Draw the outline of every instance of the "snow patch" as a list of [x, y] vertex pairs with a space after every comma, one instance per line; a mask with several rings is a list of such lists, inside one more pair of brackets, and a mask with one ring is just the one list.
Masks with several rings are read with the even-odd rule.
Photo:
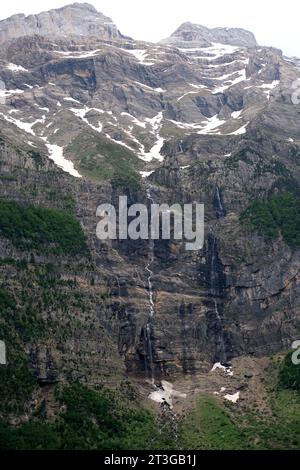
[[223, 371], [227, 376], [233, 376], [232, 366], [228, 367], [227, 367], [223, 365], [220, 363], [216, 363], [211, 370], [211, 372], [213, 372], [219, 369]]
[[138, 49], [134, 49], [132, 50], [126, 50], [126, 52], [134, 56], [141, 64], [149, 66], [154, 65], [154, 62], [148, 61], [147, 62], [146, 58], [148, 55], [147, 51], [145, 50]]
[[151, 162], [154, 158], [161, 162], [165, 159], [160, 153], [162, 148], [164, 144], [165, 139], [159, 135], [162, 125], [163, 114], [164, 113], [160, 112], [152, 118], [145, 118], [152, 128], [151, 133], [155, 135], [156, 139], [155, 143], [152, 147], [149, 152], [145, 152], [143, 147], [139, 155], [139, 158], [147, 162]]
[[103, 128], [102, 122], [98, 121], [98, 127], [95, 126], [90, 123], [86, 117], [85, 117], [88, 112], [93, 111], [100, 112], [98, 113], [102, 114], [105, 112], [103, 110], [96, 108], [89, 108], [86, 106], [83, 108], [78, 109], [76, 108], [70, 108], [70, 111], [78, 117], [90, 127], [97, 132], [101, 133]]
[[182, 398], [186, 398], [187, 396], [186, 394], [175, 390], [173, 384], [170, 384], [172, 383], [166, 381], [162, 381], [161, 384], [161, 388], [156, 387], [156, 390], [149, 395], [149, 399], [156, 402], [160, 404], [167, 403], [170, 407], [172, 410], [173, 406], [173, 402], [172, 398], [175, 397]]
[[240, 47], [232, 46], [219, 43], [212, 43], [212, 46], [207, 47], [195, 48], [179, 48], [179, 50], [190, 56], [192, 53], [199, 52], [206, 55], [191, 57], [196, 58], [210, 60], [215, 60], [225, 55], [230, 55], [240, 50]]
[[50, 144], [47, 142], [47, 138], [43, 138], [44, 141], [47, 148], [49, 152], [49, 158], [54, 161], [54, 163], [64, 171], [75, 177], [80, 178], [82, 177], [74, 167], [74, 165], [72, 161], [66, 159], [63, 154], [63, 147], [61, 147], [57, 145]]
[[154, 169], [153, 171], [141, 171], [140, 174], [142, 177], [142, 178], [146, 178], [150, 176], [150, 175], [154, 173]]
[[227, 122], [218, 118], [218, 115], [214, 115], [213, 117], [209, 118], [205, 124], [204, 128], [202, 130], [198, 131], [198, 134], [206, 134], [215, 133], [219, 127], [223, 125], [223, 124]]
[[140, 153], [140, 158], [146, 162], [150, 162], [154, 159], [156, 159], [161, 162], [165, 159], [164, 158], [160, 153], [162, 148], [164, 144], [165, 139], [162, 137], [158, 136], [156, 143], [153, 145], [149, 152], [145, 152], [141, 154]]
[[243, 111], [244, 110], [238, 110], [240, 111], [235, 111], [231, 113], [231, 117], [234, 119], [239, 119]]
[[135, 83], [142, 87], [155, 92], [160, 93], [164, 93], [167, 91], [161, 88], [154, 88], [152, 87], [137, 81], [135, 81]]
[[246, 124], [235, 131], [229, 134], [230, 135], [241, 135], [246, 134], [247, 130], [247, 126], [248, 126], [250, 122], [246, 123]]
[[178, 128], [183, 129], [190, 129], [194, 130], [198, 129], [202, 129], [203, 125], [198, 123], [185, 123], [177, 121], [171, 120], [169, 119], [168, 121], [177, 126]]
[[65, 96], [64, 101], [70, 102], [74, 102], [80, 104], [81, 104], [79, 101], [71, 97], [66, 97]]
[[233, 86], [241, 82], [249, 80], [249, 79], [246, 78], [246, 69], [241, 69], [243, 70], [238, 71], [228, 75], [229, 76], [225, 76], [218, 78], [218, 80], [228, 78], [226, 77], [232, 76], [236, 74], [238, 74], [238, 77], [233, 80], [228, 80], [227, 84], [224, 85], [213, 90], [212, 94], [222, 93]]
[[240, 392], [236, 392], [238, 393], [232, 395], [228, 394], [224, 396], [225, 399], [232, 402], [233, 403], [237, 403], [237, 402], [240, 398]]
[[280, 83], [280, 81], [278, 80], [274, 80], [272, 83], [268, 84], [264, 84], [256, 86], [256, 88], [260, 88], [266, 90], [263, 92], [267, 95], [267, 99], [270, 100], [271, 95], [271, 91], [277, 87]]
[[9, 70], [13, 72], [30, 72], [27, 69], [19, 65], [17, 65], [13, 63], [10, 63], [5, 67]]
[[24, 93], [24, 90], [17, 89], [13, 90], [1, 90], [0, 88], [0, 98], [5, 98], [11, 96], [15, 94], [20, 94]]
[[100, 51], [101, 53], [101, 49], [97, 49], [97, 50], [83, 52], [81, 51], [60, 51], [56, 50], [54, 51], [55, 53], [65, 57], [68, 58], [77, 58], [75, 59], [82, 58], [87, 58], [96, 56]]
[[38, 119], [31, 123], [27, 123], [17, 119], [7, 116], [2, 113], [0, 113], [0, 114], [6, 121], [11, 123], [15, 125], [22, 130], [34, 136], [36, 135], [32, 128], [37, 124], [39, 123], [44, 124], [46, 119], [46, 118], [45, 114], [41, 119]]

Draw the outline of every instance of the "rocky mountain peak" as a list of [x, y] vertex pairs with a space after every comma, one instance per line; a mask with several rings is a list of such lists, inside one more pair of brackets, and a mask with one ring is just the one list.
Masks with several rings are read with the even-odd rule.
[[220, 27], [216, 28], [207, 28], [207, 27], [189, 22], [185, 22], [168, 38], [161, 41], [162, 43], [176, 45], [184, 45], [192, 47], [196, 46], [201, 47], [209, 46], [214, 42], [235, 46], [244, 47], [255, 47], [257, 44], [255, 37], [252, 32], [239, 28], [224, 28]]
[[29, 36], [38, 35], [52, 37], [81, 36], [95, 36], [99, 39], [105, 40], [123, 38], [112, 20], [96, 10], [96, 8], [88, 3], [77, 3], [77, 2], [58, 9], [49, 10], [36, 15], [30, 15], [26, 17], [24, 14], [14, 15], [7, 19], [0, 21], [0, 44], [8, 40], [24, 36]]
[[72, 4], [70, 4], [65, 6], [60, 9], [63, 10], [70, 8], [75, 8], [87, 11], [89, 11], [97, 13], [97, 10], [93, 5], [86, 2], [85, 3], [75, 2]]

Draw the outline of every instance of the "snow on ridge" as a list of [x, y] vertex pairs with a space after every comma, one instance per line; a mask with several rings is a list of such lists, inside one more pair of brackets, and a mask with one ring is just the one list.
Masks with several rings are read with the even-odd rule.
[[160, 136], [160, 132], [162, 125], [163, 114], [164, 113], [160, 112], [152, 118], [146, 118], [146, 121], [151, 125], [152, 129], [151, 133], [155, 135], [156, 139], [155, 143], [149, 151], [150, 152], [146, 152], [143, 145], [138, 157], [144, 161], [151, 162], [154, 158], [161, 162], [165, 159], [160, 153], [162, 148], [164, 144], [165, 139]]
[[204, 85], [198, 85], [190, 83], [189, 82], [189, 86], [194, 87], [192, 88], [197, 89], [194, 91], [190, 91], [185, 93], [177, 99], [177, 102], [181, 101], [184, 97], [191, 94], [195, 94], [199, 93], [199, 91], [203, 89], [207, 89], [208, 88]]
[[245, 90], [248, 89], [257, 88], [265, 90], [262, 92], [267, 95], [267, 99], [270, 100], [271, 92], [274, 89], [280, 84], [280, 80], [274, 80], [270, 83], [264, 83], [261, 85], [251, 85], [244, 88]]
[[[182, 52], [188, 55], [192, 58], [198, 59], [215, 60], [225, 55], [231, 55], [242, 49], [237, 46], [226, 45], [219, 43], [212, 43], [212, 46], [206, 47], [184, 48], [177, 48]], [[203, 54], [210, 54], [209, 56], [203, 55], [205, 56], [196, 56], [190, 55], [196, 52], [199, 52]]]
[[[63, 148], [56, 145], [49, 144], [46, 137], [39, 137], [44, 141], [47, 148], [49, 152], [49, 158], [54, 161], [57, 166], [63, 169], [63, 171], [67, 172], [73, 176], [81, 178], [81, 176], [74, 167], [74, 164], [70, 161], [64, 158], [63, 153]], [[40, 118], [31, 123], [26, 123], [11, 117], [9, 117], [0, 112], [0, 115], [7, 121], [15, 125], [22, 130], [31, 135], [36, 136], [33, 128], [37, 123], [45, 124], [46, 116], [44, 115]], [[30, 141], [28, 141], [28, 144], [35, 147], [35, 145]]]
[[51, 110], [47, 107], [41, 107], [36, 103], [35, 102], [35, 106], [39, 108], [37, 109], [43, 110], [41, 111], [46, 111], [48, 114], [50, 111]]
[[37, 124], [39, 123], [44, 124], [46, 119], [45, 115], [42, 116], [42, 118], [38, 119], [31, 123], [27, 123], [17, 119], [7, 116], [4, 114], [0, 112], [0, 114], [6, 121], [15, 125], [20, 129], [31, 135], [36, 136], [36, 135], [32, 128]]
[[101, 133], [103, 128], [102, 122], [98, 121], [98, 127], [95, 126], [90, 123], [86, 117], [85, 117], [87, 113], [93, 110], [99, 112], [100, 114], [104, 114], [105, 113], [102, 109], [94, 108], [89, 108], [86, 106], [83, 108], [70, 108], [70, 111], [79, 118], [90, 127], [97, 132]]
[[150, 175], [154, 173], [154, 170], [150, 171], [140, 171], [140, 176], [141, 174], [142, 178], [146, 178], [150, 176]]
[[166, 90], [159, 87], [160, 88], [155, 88], [150, 86], [137, 81], [134, 82], [140, 86], [152, 91], [159, 93], [165, 93], [166, 91]]
[[194, 130], [198, 129], [202, 129], [203, 125], [199, 123], [184, 123], [182, 122], [169, 119], [167, 120], [178, 127], [178, 128], [183, 129], [190, 129]]
[[117, 140], [113, 138], [108, 134], [106, 133], [105, 135], [107, 139], [108, 139], [113, 142], [126, 148], [131, 151], [131, 152], [136, 153], [136, 150], [134, 149], [124, 142], [119, 140]]
[[249, 125], [250, 121], [247, 122], [247, 123], [235, 131], [229, 134], [230, 135], [241, 135], [246, 134], [247, 130], [247, 126]]
[[15, 94], [20, 94], [24, 93], [24, 90], [17, 89], [11, 90], [1, 90], [0, 88], [0, 96], [1, 98], [5, 98]]
[[152, 126], [152, 132], [155, 133], [160, 129], [162, 120], [163, 118], [163, 114], [164, 113], [160, 112], [152, 118], [148, 118], [144, 119]]
[[204, 128], [199, 131], [198, 130], [198, 134], [206, 134], [215, 133], [219, 127], [220, 127], [227, 122], [225, 120], [221, 120], [219, 119], [217, 114], [210, 118], [209, 117], [205, 124]]
[[46, 137], [42, 138], [45, 142], [45, 144], [49, 152], [49, 158], [60, 168], [64, 171], [75, 177], [80, 178], [82, 178], [82, 174], [81, 176], [78, 171], [74, 168], [74, 165], [72, 161], [66, 159], [63, 154], [63, 147], [53, 144], [51, 144], [48, 142]]
[[242, 110], [232, 112], [231, 115], [232, 118], [235, 119], [239, 119], [243, 111], [243, 109], [240, 109]]
[[271, 97], [271, 91], [277, 87], [280, 83], [280, 80], [273, 80], [272, 83], [268, 84], [264, 84], [256, 86], [256, 88], [260, 88], [265, 90], [264, 92], [267, 96], [267, 100], [269, 101]]
[[190, 86], [192, 87], [201, 90], [199, 89], [207, 88], [207, 87], [206, 85], [198, 84], [189, 83]]
[[81, 104], [80, 101], [77, 100], [71, 97], [64, 97], [63, 100], [69, 102], [74, 102], [80, 104]]
[[199, 123], [185, 123], [172, 120], [168, 121], [172, 123], [181, 129], [185, 129], [197, 131], [198, 134], [216, 134], [219, 127], [220, 127], [227, 122], [225, 120], [221, 120], [219, 119], [217, 114], [210, 118], [209, 119], [208, 117], [206, 121], [203, 121]]
[[272, 83], [269, 84], [265, 83], [261, 85], [258, 85], [255, 87], [260, 88], [271, 90], [275, 88], [279, 85], [280, 81], [281, 80], [273, 80]]
[[154, 62], [148, 61], [147, 62], [146, 57], [150, 54], [148, 54], [147, 50], [137, 49], [131, 49], [133, 50], [126, 49], [126, 52], [134, 56], [141, 64], [149, 66], [154, 65]]
[[[243, 70], [237, 71], [229, 75], [230, 76], [235, 75], [233, 74], [238, 74], [238, 77], [233, 80], [228, 80], [229, 83], [226, 84], [214, 89], [212, 93], [213, 94], [222, 93], [226, 90], [239, 83], [243, 81], [251, 80], [246, 78], [246, 69], [241, 69]], [[226, 76], [222, 77], [225, 78], [225, 77]]]
[[152, 147], [149, 152], [145, 152], [141, 154], [140, 153], [140, 158], [146, 162], [150, 162], [154, 159], [156, 159], [161, 162], [165, 159], [164, 158], [160, 153], [162, 148], [164, 144], [165, 139], [162, 137], [158, 136], [156, 142]]
[[55, 53], [67, 58], [84, 58], [95, 57], [100, 51], [101, 53], [101, 49], [96, 49], [98, 50], [88, 51], [84, 51], [86, 52], [80, 51], [60, 51], [56, 50], [54, 51]]
[[10, 63], [5, 67], [9, 70], [13, 72], [29, 72], [28, 69], [25, 68], [19, 65], [12, 63]]

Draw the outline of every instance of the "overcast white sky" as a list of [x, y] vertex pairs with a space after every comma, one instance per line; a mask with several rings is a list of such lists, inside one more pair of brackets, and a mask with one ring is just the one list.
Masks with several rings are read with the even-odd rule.
[[[274, 0], [188, 0], [92, 0], [88, 2], [92, 4], [100, 11], [113, 19], [122, 33], [141, 40], [156, 41], [168, 36], [183, 22], [189, 21], [211, 27], [221, 26], [236, 27], [242, 27], [252, 31], [261, 45], [273, 46], [282, 49], [286, 55], [296, 55], [300, 57], [299, 25], [300, 19], [300, 2], [296, 0], [287, 0], [283, 2]], [[0, 18], [2, 19], [16, 13], [22, 13], [29, 14], [63, 6], [74, 2], [66, 0], [45, 0], [41, 1], [27, 0], [26, 2], [18, 0], [10, 0], [6, 2], [1, 2]]]

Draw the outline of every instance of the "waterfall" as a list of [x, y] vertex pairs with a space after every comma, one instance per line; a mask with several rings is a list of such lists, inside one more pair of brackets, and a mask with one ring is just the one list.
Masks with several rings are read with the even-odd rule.
[[145, 339], [146, 353], [147, 353], [145, 357], [145, 369], [147, 374], [151, 381], [151, 384], [154, 385], [155, 383], [155, 374], [153, 356], [153, 347], [151, 337], [151, 333], [152, 329], [151, 320], [149, 320], [146, 326], [144, 331]]
[[219, 187], [216, 184], [215, 198], [214, 198], [216, 206], [216, 214], [218, 219], [224, 218], [226, 214], [226, 211], [223, 205]]
[[161, 404], [162, 417], [163, 416], [170, 427], [171, 433], [172, 434], [176, 450], [180, 450], [179, 437], [179, 433], [178, 429], [179, 419], [177, 415], [166, 401]]
[[[153, 346], [151, 337], [152, 329], [152, 324], [155, 314], [154, 297], [153, 284], [152, 282], [153, 272], [151, 268], [154, 262], [154, 241], [151, 237], [151, 231], [149, 231], [148, 258], [148, 262], [145, 268], [146, 273], [147, 271], [148, 298], [149, 298], [149, 312], [148, 321], [144, 331], [145, 342], [148, 361], [148, 364], [146, 362], [146, 371], [148, 370], [147, 365], [150, 369], [151, 379], [153, 385], [155, 380], [154, 378], [155, 372], [153, 356]], [[154, 200], [151, 193], [151, 187], [147, 188], [146, 195], [150, 205], [154, 205]]]
[[212, 296], [214, 303], [215, 329], [218, 354], [217, 361], [218, 362], [222, 363], [226, 361], [226, 350], [223, 335], [223, 321], [222, 317], [220, 313], [218, 302], [216, 298], [220, 297], [221, 291], [220, 281], [219, 276], [219, 272], [217, 248], [217, 241], [215, 236], [212, 236], [211, 252], [210, 269], [210, 295]]
[[[149, 296], [150, 315], [151, 319], [153, 317], [155, 313], [153, 295], [154, 297], [152, 279], [153, 273], [154, 272], [150, 269], [154, 262], [154, 241], [151, 237], [151, 232], [149, 235], [148, 260], [148, 263], [145, 268], [148, 274], [147, 280]], [[147, 189], [147, 198], [150, 203], [150, 205], [154, 205], [154, 200], [151, 194], [151, 187]]]
[[217, 280], [218, 282], [217, 275], [217, 271], [216, 260], [217, 262], [216, 255], [216, 239], [213, 235], [213, 238], [211, 250], [211, 254], [210, 271], [210, 291], [213, 296], [217, 293]]

